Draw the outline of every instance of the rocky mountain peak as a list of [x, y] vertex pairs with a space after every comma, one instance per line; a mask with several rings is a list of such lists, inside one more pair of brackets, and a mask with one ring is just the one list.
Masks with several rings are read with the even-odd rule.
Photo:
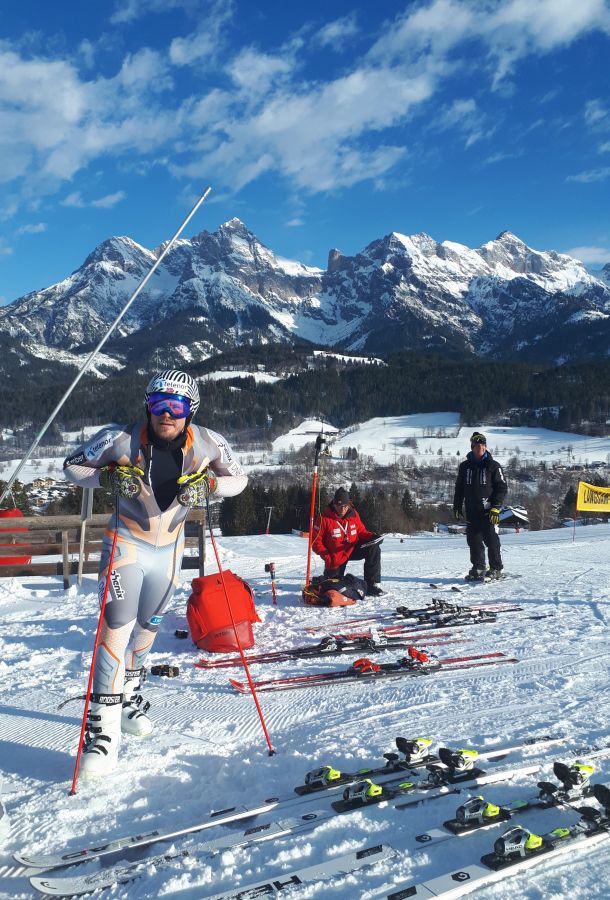
[[[149, 350], [161, 331], [150, 326], [166, 323], [178, 336], [184, 359], [192, 363], [228, 346], [299, 340], [349, 350], [383, 353], [405, 349], [440, 348], [480, 354], [548, 359], [607, 354], [610, 331], [610, 263], [595, 277], [580, 262], [555, 252], [533, 250], [509, 230], [475, 250], [453, 241], [439, 242], [423, 231], [409, 236], [393, 230], [350, 257], [337, 249], [330, 250], [327, 270], [314, 269], [274, 254], [235, 216], [213, 232], [203, 231], [191, 239], [181, 239], [164, 259], [141, 297], [124, 319], [113, 365], [120, 367]], [[66, 349], [77, 354], [102, 335], [165, 245], [151, 252], [125, 236], [103, 241], [87, 258], [81, 268], [62, 281], [0, 309], [0, 327], [32, 355], [67, 361]]]
[[238, 217], [234, 217], [219, 226], [219, 232], [229, 235], [234, 235], [246, 238], [253, 238], [254, 236], [252, 232], [247, 227]]
[[141, 264], [143, 260], [150, 261], [154, 254], [126, 236], [116, 236], [105, 240], [94, 249], [85, 260], [81, 269], [101, 263], [108, 263], [124, 271], [129, 271], [134, 267], [134, 263]]

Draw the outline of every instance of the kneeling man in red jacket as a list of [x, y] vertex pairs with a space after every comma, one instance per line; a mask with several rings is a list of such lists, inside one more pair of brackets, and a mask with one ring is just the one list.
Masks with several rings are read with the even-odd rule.
[[379, 583], [381, 578], [381, 555], [380, 546], [382, 538], [365, 527], [358, 513], [352, 505], [347, 490], [340, 487], [335, 493], [334, 498], [314, 524], [314, 538], [311, 549], [323, 559], [325, 566], [324, 575], [330, 577], [343, 577], [348, 560], [364, 560], [364, 578], [366, 583], [368, 596], [379, 596], [385, 594]]

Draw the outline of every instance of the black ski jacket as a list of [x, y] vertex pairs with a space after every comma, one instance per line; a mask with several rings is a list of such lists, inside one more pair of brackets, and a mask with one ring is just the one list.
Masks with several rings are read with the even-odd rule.
[[466, 458], [459, 466], [454, 495], [453, 508], [461, 513], [465, 502], [465, 515], [467, 520], [483, 517], [491, 507], [501, 507], [507, 494], [507, 484], [500, 464], [491, 455], [488, 451], [480, 461], [476, 460], [472, 452], [468, 453]]

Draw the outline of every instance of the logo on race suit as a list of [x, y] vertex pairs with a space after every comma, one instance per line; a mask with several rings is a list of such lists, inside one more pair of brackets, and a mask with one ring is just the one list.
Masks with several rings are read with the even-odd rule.
[[78, 465], [86, 461], [86, 457], [83, 451], [80, 453], [75, 455], [67, 459], [65, 464], [66, 466], [73, 465]]
[[114, 593], [117, 599], [122, 599], [125, 597], [125, 593], [122, 587], [120, 574], [116, 570], [112, 570], [111, 577], [111, 582]]
[[221, 459], [227, 466], [229, 473], [230, 474], [235, 476], [244, 474], [243, 468], [233, 455], [230, 448], [222, 436], [211, 429], [208, 429], [208, 433], [216, 443], [220, 451]]
[[155, 615], [150, 618], [150, 624], [153, 625], [160, 625], [163, 619], [163, 616], [159, 615]]
[[85, 452], [88, 459], [92, 460], [100, 456], [103, 451], [113, 443], [114, 439], [113, 435], [108, 435], [87, 448]]

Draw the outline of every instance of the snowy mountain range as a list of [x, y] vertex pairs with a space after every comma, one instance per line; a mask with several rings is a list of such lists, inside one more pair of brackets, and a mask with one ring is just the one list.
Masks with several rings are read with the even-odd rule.
[[[606, 357], [610, 343], [610, 265], [595, 277], [577, 259], [552, 251], [535, 251], [508, 230], [475, 250], [451, 241], [438, 242], [424, 233], [408, 236], [394, 232], [373, 242], [353, 257], [331, 249], [326, 271], [276, 256], [238, 219], [232, 219], [213, 233], [205, 232], [175, 245], [124, 319], [97, 364], [98, 370], [107, 372], [149, 355], [163, 341], [179, 352], [185, 361], [196, 362], [236, 345], [298, 340], [376, 354], [402, 349], [460, 351], [477, 355], [556, 362], [574, 359]], [[16, 355], [22, 367], [33, 358], [74, 365], [100, 339], [164, 247], [148, 250], [126, 237], [113, 237], [99, 245], [76, 271], [55, 285], [28, 294], [0, 310], [3, 350]]]

